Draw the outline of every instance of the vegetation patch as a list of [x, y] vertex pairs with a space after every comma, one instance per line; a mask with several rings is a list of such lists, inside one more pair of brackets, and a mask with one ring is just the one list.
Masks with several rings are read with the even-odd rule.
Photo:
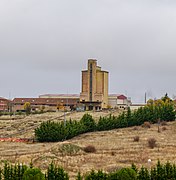
[[168, 129], [165, 127], [166, 126], [162, 127], [162, 131], [166, 131]]
[[[132, 164], [131, 167], [126, 168], [116, 169], [115, 171], [111, 172], [108, 173], [101, 170], [96, 171], [92, 168], [91, 172], [86, 173], [83, 175], [81, 175], [81, 171], [77, 173], [76, 180], [130, 180], [167, 180], [172, 179], [174, 180], [176, 175], [176, 166], [175, 164], [171, 164], [168, 162], [164, 164], [161, 164], [159, 160], [158, 163], [150, 168], [142, 167], [138, 169], [135, 165], [136, 164]], [[0, 179], [5, 180], [69, 180], [69, 176], [67, 172], [61, 167], [53, 163], [49, 164], [45, 174], [43, 174], [39, 168], [31, 167], [26, 166], [22, 164], [19, 164], [13, 165], [5, 163], [3, 168], [1, 169], [0, 170]]]
[[63, 144], [59, 147], [59, 151], [63, 154], [61, 155], [74, 155], [78, 153], [81, 149], [79, 146], [69, 143], [67, 144]]
[[156, 143], [156, 139], [154, 138], [149, 138], [148, 141], [148, 146], [152, 149], [157, 146]]
[[145, 123], [141, 126], [144, 128], [151, 128], [151, 126], [150, 122], [143, 122]]
[[96, 148], [94, 146], [90, 145], [87, 146], [83, 148], [84, 152], [89, 153], [95, 153], [96, 152]]
[[[87, 114], [85, 114], [79, 122], [70, 120], [65, 123], [63, 122], [53, 122], [49, 121], [41, 123], [41, 125], [36, 129], [35, 130], [35, 136], [38, 141], [43, 142], [53, 142], [62, 141], [73, 138], [74, 137], [81, 134], [89, 132], [98, 131], [110, 130], [118, 128], [124, 128], [128, 127], [142, 125], [143, 123], [143, 127], [147, 128], [151, 128], [151, 123], [157, 123], [159, 119], [163, 121], [174, 121], [175, 119], [175, 114], [174, 107], [172, 103], [167, 101], [165, 102], [161, 100], [159, 101], [160, 100], [156, 101], [149, 101], [147, 105], [144, 107], [142, 107], [137, 110], [133, 112], [132, 113], [129, 107], [127, 111], [128, 112], [124, 112], [120, 115], [118, 117], [114, 116], [104, 117], [100, 117], [100, 118], [97, 123], [95, 121], [91, 115]], [[146, 119], [148, 120], [146, 123]]]
[[139, 142], [140, 138], [139, 136], [135, 136], [133, 139], [134, 142]]

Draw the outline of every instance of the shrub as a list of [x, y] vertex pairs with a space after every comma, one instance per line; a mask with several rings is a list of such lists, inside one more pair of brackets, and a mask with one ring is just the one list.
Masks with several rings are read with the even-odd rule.
[[76, 177], [76, 180], [83, 180], [83, 177], [82, 177], [80, 172], [79, 171]]
[[40, 169], [36, 168], [30, 168], [26, 170], [23, 175], [22, 180], [45, 180], [45, 176], [44, 175], [41, 171]]
[[133, 129], [135, 131], [139, 130], [139, 128], [135, 126]]
[[114, 179], [121, 180], [135, 180], [137, 178], [137, 174], [136, 174], [135, 170], [134, 170], [131, 168], [122, 168], [122, 169], [114, 173], [110, 173], [108, 179], [111, 180], [116, 180]]
[[85, 127], [85, 132], [91, 132], [96, 130], [96, 125], [95, 121], [92, 116], [88, 114], [83, 114], [85, 115], [81, 118], [80, 123], [82, 123]]
[[148, 145], [152, 150], [155, 146], [156, 148], [156, 139], [154, 138], [149, 138], [148, 141]]
[[96, 152], [96, 148], [94, 146], [90, 145], [87, 146], [83, 148], [84, 152], [89, 153], [95, 153]]
[[167, 124], [167, 122], [166, 121], [162, 121], [161, 124], [161, 126], [166, 126]]
[[142, 126], [144, 128], [150, 128], [151, 126], [150, 122], [144, 122]]
[[31, 112], [31, 104], [28, 102], [27, 101], [24, 105], [24, 109], [26, 113], [26, 115], [29, 115]]
[[111, 153], [112, 156], [115, 156], [115, 152], [113, 150]]
[[90, 173], [85, 176], [85, 180], [107, 180], [107, 174], [100, 170], [97, 172], [96, 173], [93, 169]]
[[47, 172], [46, 179], [49, 180], [69, 180], [69, 177], [67, 172], [65, 172], [65, 170], [61, 167], [59, 167], [54, 164], [53, 165], [53, 161], [49, 166]]
[[162, 131], [164, 131], [168, 129], [166, 127], [162, 127]]
[[64, 155], [73, 155], [79, 152], [81, 148], [79, 146], [72, 144], [68, 143], [70, 144], [64, 144], [60, 146], [59, 151]]
[[139, 142], [139, 138], [140, 140], [139, 136], [136, 136], [133, 138], [134, 142]]
[[[148, 169], [143, 167], [144, 166], [142, 166], [138, 173], [138, 175], [137, 179], [140, 180], [150, 180], [150, 175]], [[153, 179], [152, 177], [151, 179]]]

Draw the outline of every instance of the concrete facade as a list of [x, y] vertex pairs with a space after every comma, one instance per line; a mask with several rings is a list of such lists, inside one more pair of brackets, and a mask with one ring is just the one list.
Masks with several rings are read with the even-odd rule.
[[103, 71], [102, 72], [101, 67], [97, 66], [97, 60], [93, 59], [89, 59], [88, 62], [88, 69], [83, 71], [82, 72], [82, 90], [80, 94], [80, 102], [84, 104], [86, 108], [86, 110], [96, 110], [103, 109], [107, 108], [108, 104], [108, 73], [107, 71]]
[[131, 100], [122, 94], [109, 94], [108, 101], [108, 105], [112, 108], [114, 108], [125, 109], [131, 105]]

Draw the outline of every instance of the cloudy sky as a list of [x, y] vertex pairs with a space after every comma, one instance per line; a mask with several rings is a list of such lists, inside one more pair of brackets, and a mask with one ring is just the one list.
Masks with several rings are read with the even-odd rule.
[[0, 96], [13, 98], [14, 97], [36, 97], [41, 94], [50, 93], [80, 93], [81, 87], [81, 70], [87, 68], [87, 59], [94, 58], [98, 60], [98, 64], [105, 70], [109, 71], [109, 93], [122, 93], [131, 97], [133, 102], [144, 102], [144, 94], [147, 93], [147, 97], [157, 98], [163, 95], [167, 92], [171, 97], [176, 94], [176, 85], [175, 81], [176, 73], [176, 0], [0, 0]]

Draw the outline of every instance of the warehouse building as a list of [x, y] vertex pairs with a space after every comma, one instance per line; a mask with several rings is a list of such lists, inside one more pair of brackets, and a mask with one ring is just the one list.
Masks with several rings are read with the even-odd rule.
[[31, 106], [32, 111], [50, 111], [67, 110], [72, 110], [76, 109], [77, 102], [79, 101], [79, 98], [68, 99], [64, 97], [62, 98], [15, 98], [13, 101], [13, 110], [16, 111], [24, 111], [24, 104], [27, 102], [29, 102]]

